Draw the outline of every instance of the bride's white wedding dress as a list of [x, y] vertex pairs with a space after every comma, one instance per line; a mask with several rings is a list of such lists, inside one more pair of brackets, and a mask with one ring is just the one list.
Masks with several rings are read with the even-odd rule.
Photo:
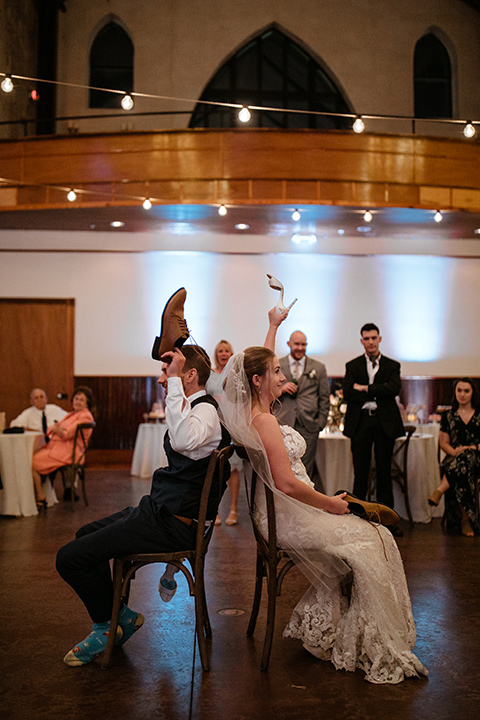
[[[415, 644], [416, 633], [402, 561], [395, 540], [386, 528], [372, 524], [351, 514], [339, 516], [312, 507], [305, 517], [305, 522], [300, 525], [293, 519], [288, 498], [276, 492], [275, 499], [278, 544], [286, 543], [305, 548], [319, 548], [330, 556], [342, 558], [353, 571], [353, 583], [350, 602], [342, 595], [339, 585], [330, 590], [327, 585], [311, 586], [297, 605], [284, 632], [284, 636], [300, 639], [306, 649], [319, 658], [331, 660], [336, 669], [354, 670], [358, 667], [365, 672], [367, 680], [373, 683], [398, 683], [410, 676], [425, 675], [429, 673], [412, 651]], [[300, 459], [305, 451], [305, 440], [289, 426], [282, 426], [281, 430], [294, 474], [302, 482], [313, 486]], [[259, 493], [256, 511], [257, 517], [266, 531], [267, 525], [264, 494]]]

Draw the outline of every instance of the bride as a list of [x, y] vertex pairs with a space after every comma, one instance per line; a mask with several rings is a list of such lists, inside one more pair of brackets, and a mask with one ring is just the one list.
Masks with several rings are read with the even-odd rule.
[[[312, 584], [295, 608], [283, 636], [300, 639], [305, 649], [317, 657], [331, 661], [336, 669], [363, 669], [367, 680], [373, 683], [398, 683], [410, 676], [428, 675], [428, 671], [413, 653], [416, 633], [402, 561], [394, 538], [384, 526], [371, 523], [350, 513], [343, 494], [329, 497], [315, 490], [301, 462], [306, 442], [292, 427], [279, 425], [272, 412], [273, 403], [280, 395], [285, 380], [274, 352], [275, 335], [278, 327], [288, 314], [277, 315], [273, 309], [269, 314], [270, 326], [264, 347], [251, 347], [231, 358], [225, 370], [224, 394], [220, 403], [223, 420], [235, 443], [246, 448], [252, 467], [275, 494], [277, 533], [278, 542], [296, 562]], [[256, 510], [257, 519], [267, 535], [267, 520], [264, 493], [259, 493]], [[354, 572], [350, 602], [341, 592], [340, 583], [350, 570]]]

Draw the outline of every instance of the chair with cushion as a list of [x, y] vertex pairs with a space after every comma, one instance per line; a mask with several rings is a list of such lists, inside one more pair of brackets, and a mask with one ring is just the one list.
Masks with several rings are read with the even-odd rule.
[[[247, 630], [247, 636], [253, 636], [260, 606], [263, 584], [263, 578], [266, 578], [267, 596], [267, 620], [260, 668], [263, 672], [268, 668], [274, 632], [277, 597], [280, 597], [284, 579], [295, 563], [289, 556], [287, 551], [277, 545], [274, 495], [271, 489], [262, 482], [258, 483], [258, 476], [252, 469], [252, 476], [249, 490], [246, 484], [248, 506], [257, 545], [256, 576], [253, 605]], [[262, 486], [265, 493], [267, 515], [268, 537], [265, 537], [254, 516], [255, 498], [256, 492], [259, 492], [258, 485]], [[352, 570], [345, 577], [341, 584], [342, 591], [350, 600], [350, 594], [353, 577]]]
[[[211, 455], [201, 495], [199, 514], [197, 524], [196, 545], [194, 550], [180, 550], [176, 552], [133, 554], [115, 559], [113, 573], [114, 596], [111, 623], [111, 629], [102, 662], [102, 669], [108, 668], [114, 645], [121, 607], [128, 602], [131, 581], [141, 567], [154, 563], [170, 563], [181, 571], [187, 580], [190, 596], [194, 596], [195, 620], [195, 629], [203, 671], [210, 670], [206, 638], [212, 635], [207, 606], [204, 579], [205, 558], [214, 527], [213, 520], [207, 525], [206, 517], [212, 482], [216, 473], [222, 478], [224, 465], [234, 451], [231, 445], [219, 450], [214, 450]], [[185, 560], [189, 561], [191, 571], [185, 564]]]
[[[397, 442], [392, 457], [392, 467], [391, 469], [392, 481], [397, 482], [404, 497], [406, 511], [410, 524], [413, 524], [413, 519], [410, 507], [409, 499], [408, 476], [408, 459], [409, 447], [411, 438], [416, 430], [416, 427], [412, 425], [405, 425], [405, 431], [406, 435], [404, 441], [401, 437], [401, 442]], [[370, 474], [369, 485], [367, 500], [376, 497], [376, 474], [373, 466]]]

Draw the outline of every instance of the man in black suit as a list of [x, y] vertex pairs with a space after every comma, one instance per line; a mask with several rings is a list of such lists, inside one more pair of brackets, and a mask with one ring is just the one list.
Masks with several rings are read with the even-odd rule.
[[396, 398], [401, 388], [400, 371], [400, 364], [396, 361], [380, 354], [379, 346], [382, 339], [377, 326], [371, 322], [361, 328], [361, 341], [366, 353], [347, 363], [344, 384], [344, 398], [347, 402], [347, 410], [345, 419], [344, 434], [351, 439], [351, 447], [355, 479], [353, 492], [359, 499], [366, 499], [371, 460], [372, 445], [374, 449], [377, 480], [377, 501], [393, 508], [394, 503], [392, 486], [391, 469], [392, 455], [396, 438], [405, 434], [404, 428]]

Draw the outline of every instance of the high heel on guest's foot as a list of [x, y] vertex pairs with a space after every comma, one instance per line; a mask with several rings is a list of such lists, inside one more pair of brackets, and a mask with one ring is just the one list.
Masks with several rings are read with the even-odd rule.
[[230, 512], [225, 522], [225, 525], [229, 526], [233, 526], [238, 524], [238, 513], [235, 511], [230, 511]]
[[461, 523], [461, 534], [466, 537], [474, 537], [474, 531], [468, 517], [463, 517]]
[[269, 286], [273, 289], [280, 291], [280, 297], [278, 301], [276, 306], [276, 310], [277, 314], [281, 314], [286, 311], [290, 310], [297, 300], [297, 298], [286, 308], [283, 303], [284, 292], [284, 288], [282, 283], [278, 279], [268, 274], [266, 275], [269, 279]]
[[428, 504], [432, 506], [438, 506], [443, 496], [443, 493], [439, 490], [435, 490], [432, 494], [428, 499]]
[[47, 502], [46, 498], [42, 499], [36, 499], [36, 504], [37, 510], [41, 511], [42, 510], [46, 510], [47, 508]]

